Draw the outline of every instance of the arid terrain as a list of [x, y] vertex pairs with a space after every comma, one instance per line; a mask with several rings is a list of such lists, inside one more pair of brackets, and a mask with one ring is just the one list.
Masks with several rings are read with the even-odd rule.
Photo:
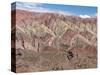
[[[96, 68], [97, 66], [97, 19], [96, 17], [88, 18], [83, 18], [76, 16], [69, 16], [61, 14], [55, 13], [42, 13], [30, 11], [23, 10], [17, 9], [12, 11], [12, 40], [12, 55], [14, 55], [13, 51], [14, 52], [16, 52], [16, 72], [30, 72], [43, 71], [62, 70], [77, 69]], [[15, 15], [17, 17], [14, 19]], [[15, 13], [16, 10], [16, 15]], [[14, 44], [15, 42], [15, 46]]]

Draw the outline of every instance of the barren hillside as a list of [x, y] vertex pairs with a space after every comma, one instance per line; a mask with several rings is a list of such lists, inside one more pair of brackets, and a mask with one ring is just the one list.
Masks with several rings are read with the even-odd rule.
[[[97, 19], [96, 17], [92, 18], [81, 18], [77, 16], [69, 16], [61, 14], [55, 13], [46, 13], [34, 12], [30, 11], [22, 10], [17, 9], [15, 14], [15, 10], [12, 11], [12, 36], [13, 38], [15, 33], [16, 37], [16, 55], [17, 61], [16, 65], [17, 67], [17, 71], [24, 72], [28, 70], [29, 71], [39, 71], [54, 70], [73, 69], [78, 68], [76, 69], [87, 68], [95, 68], [96, 66], [97, 60], [96, 62], [97, 56], [96, 58], [97, 52]], [[12, 39], [12, 45], [13, 43], [15, 39]], [[16, 14], [16, 17], [15, 19], [14, 20], [14, 18]], [[16, 25], [13, 24], [17, 23], [16, 24]], [[16, 19], [16, 23], [15, 20]]]

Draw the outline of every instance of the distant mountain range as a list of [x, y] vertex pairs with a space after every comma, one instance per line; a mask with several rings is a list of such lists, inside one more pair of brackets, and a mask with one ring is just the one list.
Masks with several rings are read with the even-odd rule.
[[[46, 45], [48, 44], [53, 45], [54, 41], [57, 40], [58, 40], [59, 44], [61, 41], [64, 45], [64, 43], [69, 44], [74, 40], [71, 39], [74, 39], [76, 35], [80, 40], [84, 40], [83, 42], [87, 43], [87, 44], [96, 46], [96, 43], [97, 25], [96, 27], [97, 19], [95, 18], [82, 18], [75, 16], [66, 16], [61, 14], [53, 13], [46, 13], [32, 12], [24, 10], [21, 10], [17, 9], [16, 12], [16, 25], [17, 39], [19, 39], [18, 41], [21, 41], [19, 38], [19, 35], [21, 39], [23, 36], [23, 41], [28, 42], [26, 43], [30, 43], [33, 41], [29, 38], [33, 38], [33, 36], [39, 39], [40, 41], [41, 39], [41, 43], [46, 43]], [[13, 10], [12, 13], [12, 17], [15, 17], [15, 10]], [[94, 40], [95, 42], [93, 42]], [[12, 19], [13, 21], [13, 18]]]

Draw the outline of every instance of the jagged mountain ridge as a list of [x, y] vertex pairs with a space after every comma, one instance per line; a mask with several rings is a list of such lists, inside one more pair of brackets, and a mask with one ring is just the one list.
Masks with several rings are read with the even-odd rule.
[[[27, 69], [26, 64], [28, 67], [30, 72], [31, 71], [43, 70], [68, 69], [89, 68], [96, 67], [97, 57], [96, 58], [97, 50], [97, 27], [96, 23], [97, 19], [95, 18], [81, 18], [77, 16], [69, 16], [60, 14], [52, 13], [47, 13], [31, 12], [29, 11], [16, 9], [12, 11], [12, 47], [16, 48], [16, 63], [17, 71], [27, 71]], [[16, 47], [13, 46], [13, 42], [14, 44], [16, 40]], [[17, 16], [16, 17], [16, 18], [13, 17]], [[15, 34], [16, 36], [13, 35]], [[16, 11], [16, 15], [15, 13]], [[15, 36], [15, 40], [14, 38]], [[40, 58], [41, 56], [41, 60]]]
[[[61, 41], [61, 43], [63, 39], [61, 38], [65, 37], [63, 35], [68, 31], [66, 30], [70, 30], [70, 32], [65, 35], [68, 35], [64, 38], [69, 39], [71, 39], [77, 35], [75, 34], [77, 34], [85, 38], [85, 40], [89, 41], [91, 45], [93, 45], [93, 41], [92, 43], [91, 41], [97, 38], [96, 37], [93, 39], [91, 38], [95, 36], [93, 35], [96, 35], [96, 18], [86, 18], [86, 19], [78, 17], [79, 16], [66, 16], [61, 14], [53, 13], [41, 13], [33, 12], [22, 10], [17, 9], [16, 12], [16, 26], [17, 30], [16, 28], [18, 35], [17, 35], [18, 37], [19, 38], [18, 34], [19, 35], [24, 36], [26, 37], [24, 37], [25, 39], [23, 40], [28, 40], [29, 42], [29, 38], [32, 39], [32, 36], [37, 37], [43, 42], [43, 38], [46, 45], [47, 44], [49, 45], [54, 43], [52, 42], [54, 42], [56, 38], [58, 42], [57, 43]], [[65, 42], [69, 41], [70, 42], [72, 41], [66, 40]], [[13, 16], [13, 12], [16, 10], [13, 10], [12, 13]], [[88, 31], [88, 35], [86, 35], [87, 33]], [[81, 38], [80, 36], [79, 38]], [[73, 32], [75, 33], [72, 33]], [[89, 35], [91, 36], [88, 36]]]

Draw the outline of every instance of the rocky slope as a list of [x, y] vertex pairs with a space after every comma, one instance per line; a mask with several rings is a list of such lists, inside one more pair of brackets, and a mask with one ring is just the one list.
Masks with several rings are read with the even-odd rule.
[[[27, 71], [27, 67], [29, 68], [28, 71], [35, 71], [54, 70], [70, 69], [81, 68], [92, 68], [96, 67], [96, 63], [97, 63], [96, 59], [97, 51], [97, 19], [95, 18], [81, 18], [77, 16], [70, 16], [54, 13], [45, 13], [33, 12], [22, 10], [17, 9], [15, 15], [15, 10], [12, 11], [12, 37], [14, 36], [13, 34], [16, 34], [16, 48], [17, 63], [18, 69], [17, 67], [17, 72], [22, 72]], [[14, 25], [15, 23], [14, 18], [16, 14], [16, 25]], [[14, 41], [15, 39], [12, 39], [12, 46], [15, 41]], [[22, 66], [26, 64], [28, 65], [26, 66]], [[32, 66], [28, 64], [32, 64], [34, 66]], [[38, 66], [36, 65], [39, 64]]]

